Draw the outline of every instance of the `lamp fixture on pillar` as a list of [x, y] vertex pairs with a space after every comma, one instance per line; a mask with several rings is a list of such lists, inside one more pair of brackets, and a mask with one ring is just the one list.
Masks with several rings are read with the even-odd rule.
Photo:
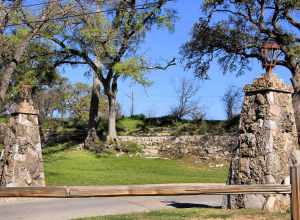
[[272, 69], [277, 65], [279, 54], [280, 56], [280, 47], [276, 42], [268, 41], [264, 43], [263, 43], [261, 47], [262, 65], [266, 70], [266, 74], [268, 77], [272, 73]]

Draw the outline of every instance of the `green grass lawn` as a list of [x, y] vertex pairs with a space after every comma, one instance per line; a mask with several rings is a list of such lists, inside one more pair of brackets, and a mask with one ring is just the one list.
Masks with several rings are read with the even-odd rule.
[[267, 213], [260, 210], [250, 209], [228, 210], [221, 209], [195, 208], [190, 209], [166, 209], [158, 211], [154, 211], [145, 213], [141, 213], [126, 215], [116, 215], [100, 217], [83, 218], [79, 220], [219, 220], [223, 219], [230, 220], [289, 220], [289, 213]]
[[227, 168], [209, 168], [206, 166], [197, 165], [187, 162], [176, 160], [152, 159], [147, 159], [139, 157], [131, 157], [125, 156], [117, 157], [113, 155], [100, 157], [87, 151], [82, 151], [71, 149], [66, 150], [64, 146], [58, 146], [52, 149], [44, 149], [44, 165], [47, 185], [107, 185], [130, 184], [144, 184], [167, 183], [191, 183], [195, 182], [212, 183], [224, 183], [227, 176]]

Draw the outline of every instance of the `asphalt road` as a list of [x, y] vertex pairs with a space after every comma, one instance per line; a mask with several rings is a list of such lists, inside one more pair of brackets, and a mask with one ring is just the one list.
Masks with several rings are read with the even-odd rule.
[[174, 196], [166, 197], [168, 196], [158, 197], [114, 197], [106, 198], [62, 199], [12, 199], [0, 201], [0, 220], [67, 220], [75, 218], [105, 215], [129, 213], [136, 212], [141, 212], [160, 209], [163, 208], [178, 208], [201, 207], [216, 207], [221, 205], [222, 200], [222, 196], [208, 196], [203, 195], [199, 196]]

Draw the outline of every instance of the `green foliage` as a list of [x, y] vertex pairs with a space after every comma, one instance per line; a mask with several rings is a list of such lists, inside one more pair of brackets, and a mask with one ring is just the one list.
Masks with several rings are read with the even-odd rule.
[[298, 64], [300, 65], [300, 43], [292, 45], [291, 44], [289, 51], [290, 54], [293, 59], [295, 59]]
[[164, 11], [164, 15], [162, 15], [158, 16], [157, 21], [157, 23], [158, 27], [163, 28], [167, 28], [170, 32], [174, 32], [175, 30], [175, 23], [178, 18], [176, 11], [171, 9], [165, 9]]
[[[13, 99], [18, 96], [20, 90], [20, 86], [26, 84], [32, 86], [34, 91], [39, 90], [47, 85], [51, 86], [62, 79], [59, 74], [54, 67], [54, 60], [49, 58], [48, 56], [39, 56], [43, 53], [45, 54], [51, 51], [50, 46], [44, 43], [40, 43], [32, 42], [28, 47], [26, 52], [23, 58], [23, 62], [18, 65], [12, 77], [8, 93], [10, 98]], [[36, 57], [33, 59], [30, 57]]]
[[19, 28], [19, 30], [18, 28], [14, 34], [7, 37], [12, 45], [16, 45], [15, 46], [21, 43], [24, 39], [25, 38], [27, 37], [30, 32], [27, 28]]
[[143, 85], [147, 85], [147, 86], [151, 85], [151, 81], [145, 78], [145, 61], [143, 58], [133, 57], [122, 62], [116, 63], [113, 68], [113, 71], [118, 75], [122, 75], [126, 78], [129, 77], [135, 81]]
[[97, 129], [99, 133], [104, 135], [105, 136], [106, 134], [107, 129], [108, 131], [108, 121], [103, 119], [100, 119], [98, 122], [98, 124]]
[[[118, 81], [122, 78], [129, 78], [140, 84], [149, 86], [151, 83], [146, 77], [146, 73], [153, 69], [165, 69], [158, 65], [154, 66], [149, 66], [144, 57], [137, 53], [137, 49], [144, 39], [146, 35], [154, 26], [159, 27], [165, 27], [170, 30], [174, 28], [175, 17], [175, 11], [167, 8], [167, 1], [154, 2], [150, 4], [146, 3], [147, 7], [136, 9], [137, 7], [141, 7], [139, 1], [131, 0], [123, 0], [119, 1], [84, 1], [79, 4], [75, 4], [74, 8], [80, 12], [78, 17], [70, 18], [68, 24], [62, 33], [54, 38], [55, 47], [60, 46], [60, 50], [68, 56], [61, 61], [74, 64], [83, 63], [89, 65], [90, 69], [96, 73], [103, 86], [106, 96], [110, 99], [117, 97], [118, 87]], [[108, 8], [112, 8], [113, 13], [105, 13], [101, 11]], [[116, 106], [109, 106], [113, 112]], [[116, 130], [115, 126], [112, 130]], [[96, 14], [95, 9], [98, 11]]]
[[62, 143], [64, 144], [60, 144], [46, 145], [43, 149], [43, 153], [44, 157], [48, 158], [47, 157], [52, 155], [53, 155], [53, 154], [65, 151], [68, 149], [72, 149], [77, 148], [75, 147], [77, 146], [72, 143]]
[[120, 149], [121, 151], [129, 154], [134, 154], [141, 153], [142, 151], [142, 147], [136, 143], [134, 142], [129, 141], [125, 142], [117, 143], [119, 144], [121, 148]]
[[123, 118], [119, 120], [118, 119], [117, 126], [118, 130], [122, 132], [120, 133], [125, 135], [133, 132], [138, 130], [140, 126], [144, 124], [143, 120], [139, 119], [131, 118]]
[[141, 120], [145, 120], [146, 118], [147, 117], [143, 114], [138, 114], [136, 115], [129, 116], [131, 117], [129, 118]]
[[204, 13], [198, 20], [193, 27], [191, 38], [188, 42], [183, 45], [181, 52], [187, 68], [192, 68], [196, 76], [207, 80], [209, 67], [214, 61], [218, 61], [222, 68], [224, 73], [236, 73], [239, 75], [251, 69], [250, 60], [254, 58], [261, 62], [260, 47], [262, 43], [268, 40], [272, 40], [281, 45], [282, 55], [279, 57], [280, 63], [289, 68], [294, 76], [299, 64], [299, 52], [296, 48], [299, 43], [300, 36], [298, 31], [299, 27], [293, 23], [300, 24], [297, 15], [300, 9], [296, 0], [286, 1], [265, 1], [263, 5], [258, 1], [235, 1], [213, 0], [207, 0], [202, 3], [201, 8]]
[[201, 135], [208, 134], [208, 133], [212, 134], [212, 132], [220, 134], [225, 132], [224, 131], [220, 132], [220, 129], [216, 130], [210, 128], [208, 122], [203, 120], [204, 121], [194, 123], [192, 122], [177, 122], [173, 133], [170, 134], [175, 136], [188, 135]]
[[118, 130], [120, 135], [151, 135], [155, 136], [157, 133], [166, 132], [173, 136], [188, 135], [216, 134], [234, 133], [237, 132], [238, 128], [239, 120], [239, 116], [234, 117], [233, 119], [228, 121], [208, 120], [195, 121], [187, 120], [176, 120], [172, 116], [167, 116], [155, 118], [145, 118], [142, 114], [141, 116], [137, 115], [138, 116], [126, 117], [119, 119], [117, 124]]
[[69, 103], [68, 107], [71, 113], [71, 117], [72, 117], [79, 122], [87, 122], [89, 118], [90, 100], [91, 91], [91, 87], [89, 85], [82, 83], [77, 83], [73, 85], [72, 85], [67, 98], [67, 103]]
[[[89, 117], [91, 88], [89, 85], [82, 83], [77, 83], [73, 84], [69, 83], [66, 79], [62, 79], [54, 83], [51, 87], [44, 87], [41, 89], [36, 91], [34, 95], [34, 100], [38, 107], [40, 111], [40, 116], [43, 122], [44, 120], [46, 124], [42, 126], [57, 131], [60, 127], [64, 128], [70, 128], [64, 121], [65, 120], [69, 121], [73, 128], [81, 129], [85, 129], [87, 126]], [[107, 102], [105, 97], [101, 94], [99, 105], [99, 110], [98, 114], [101, 116], [100, 123], [106, 121], [107, 113]], [[52, 118], [54, 117], [56, 118], [60, 116], [61, 120], [59, 121]], [[101, 124], [99, 127], [103, 126]]]
[[56, 151], [58, 152], [49, 154], [50, 149], [49, 147], [44, 155], [44, 166], [47, 185], [107, 185], [130, 184], [180, 183], [198, 182], [225, 183], [227, 176], [227, 168], [209, 168], [205, 165], [201, 166], [188, 163], [184, 161], [156, 159], [147, 159], [139, 157], [135, 157], [121, 156], [122, 157], [110, 156], [100, 157], [91, 152], [74, 150]]
[[79, 122], [71, 119], [67, 119], [55, 118], [56, 119], [51, 118], [47, 118], [43, 120], [42, 127], [45, 130], [47, 130], [51, 132], [55, 132], [58, 135], [62, 135], [70, 133], [71, 134], [77, 131], [79, 132], [84, 130], [86, 128], [87, 124], [87, 122]]
[[[213, 135], [232, 134], [238, 132], [239, 117], [237, 116], [231, 120], [227, 121], [204, 120], [200, 121], [181, 120], [176, 122], [174, 119], [166, 117], [156, 118], [145, 118], [141, 115], [130, 117], [123, 117], [117, 121], [117, 129], [119, 135], [151, 136], [155, 136], [159, 134], [179, 136], [184, 135]], [[87, 121], [80, 121], [71, 118], [67, 119], [58, 119], [47, 119], [42, 123], [43, 128], [55, 132], [59, 136], [65, 136], [64, 141], [67, 137], [78, 133], [76, 140], [84, 140], [84, 132], [87, 127]], [[106, 120], [100, 119], [97, 129], [97, 133], [104, 137], [105, 137], [108, 125]], [[98, 151], [100, 152], [103, 144], [101, 143]], [[117, 152], [108, 152], [112, 154]], [[95, 148], [97, 148], [98, 144]]]
[[290, 8], [295, 9], [300, 9], [300, 4], [299, 0], [281, 0], [281, 4], [285, 4], [286, 5]]
[[207, 122], [206, 121], [202, 121], [200, 125], [200, 126], [199, 130], [198, 130], [200, 134], [207, 134], [209, 131], [209, 126]]
[[[89, 21], [93, 21], [92, 22], [88, 22], [80, 29], [80, 33], [82, 37], [84, 37], [85, 40], [90, 43], [94, 43], [99, 44], [99, 41], [96, 39], [100, 37], [104, 38], [107, 37], [108, 32], [106, 32], [109, 24], [109, 22], [103, 13], [98, 13], [88, 18]], [[101, 4], [102, 3], [98, 4], [98, 7], [102, 7]], [[103, 31], [104, 29], [104, 33]]]
[[240, 118], [240, 115], [236, 115], [236, 116], [230, 119], [225, 122], [225, 130], [233, 133], [234, 132], [238, 131], [239, 122]]
[[4, 116], [0, 116], [0, 123], [7, 123], [9, 119], [7, 118], [9, 117]]
[[95, 153], [95, 154], [100, 156], [112, 154], [113, 152], [107, 149], [106, 148], [105, 144], [99, 139], [97, 140], [92, 143], [93, 144], [88, 146], [90, 151]]

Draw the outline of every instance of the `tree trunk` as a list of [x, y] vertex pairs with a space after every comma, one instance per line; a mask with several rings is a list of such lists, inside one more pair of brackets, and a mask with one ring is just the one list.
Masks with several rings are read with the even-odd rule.
[[7, 91], [13, 74], [18, 64], [23, 56], [30, 41], [35, 34], [35, 32], [31, 34], [26, 38], [24, 40], [21, 44], [16, 47], [16, 50], [14, 55], [14, 59], [9, 62], [6, 66], [3, 72], [0, 83], [0, 103], [4, 103]]
[[93, 81], [93, 85], [92, 89], [90, 107], [89, 116], [88, 129], [86, 138], [84, 142], [84, 147], [89, 150], [90, 146], [95, 145], [98, 141], [98, 144], [100, 140], [98, 135], [97, 134], [97, 130], [98, 114], [99, 110], [100, 90], [100, 81], [96, 74], [95, 72], [94, 74]]
[[296, 124], [298, 135], [298, 142], [300, 146], [300, 68], [297, 68], [292, 79], [293, 89], [294, 87], [294, 93], [292, 98], [294, 111]]
[[40, 114], [38, 114], [38, 122], [39, 126], [40, 138], [42, 146], [46, 143], [44, 130], [43, 129], [43, 122], [44, 120], [42, 118]]
[[107, 140], [108, 142], [112, 142], [116, 141], [117, 136], [116, 125], [117, 108], [116, 107], [116, 94], [112, 94], [108, 95], [108, 97], [109, 112], [108, 119], [108, 133]]

